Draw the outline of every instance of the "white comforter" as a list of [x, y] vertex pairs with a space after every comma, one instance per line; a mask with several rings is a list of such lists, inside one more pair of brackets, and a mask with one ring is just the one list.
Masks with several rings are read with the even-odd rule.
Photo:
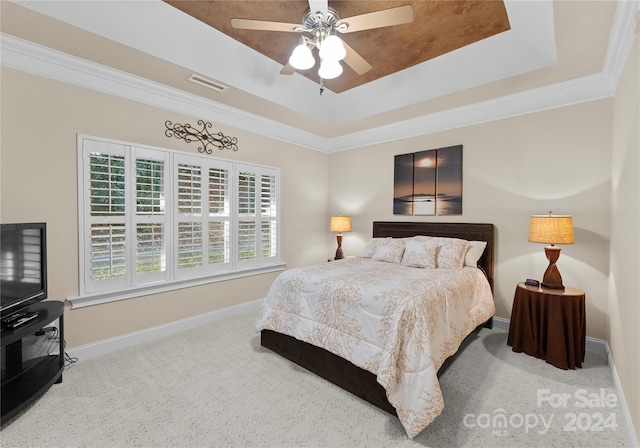
[[472, 330], [492, 316], [495, 311], [491, 290], [483, 273], [478, 268], [448, 269], [420, 269], [363, 258], [350, 258], [286, 271], [275, 280], [266, 299], [256, 325], [258, 330], [270, 329], [323, 348], [376, 375], [379, 383], [385, 388], [389, 402], [395, 407], [400, 420], [410, 438], [414, 438], [442, 412], [444, 404], [437, 377], [438, 370], [447, 357], [455, 353], [463, 340]]

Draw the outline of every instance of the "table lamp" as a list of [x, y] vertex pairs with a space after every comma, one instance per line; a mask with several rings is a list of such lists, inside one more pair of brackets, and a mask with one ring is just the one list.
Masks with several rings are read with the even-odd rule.
[[555, 244], [574, 244], [574, 235], [571, 215], [553, 215], [550, 211], [548, 215], [532, 215], [530, 218], [530, 225], [528, 241], [531, 242], [550, 244], [545, 249], [545, 255], [550, 262], [544, 274], [542, 284], [543, 287], [553, 289], [566, 289], [562, 283], [562, 279], [556, 264], [560, 254], [561, 249], [555, 246]]
[[335, 257], [336, 260], [345, 258], [341, 247], [342, 241], [342, 232], [351, 232], [351, 221], [350, 216], [344, 216], [340, 215], [331, 217], [330, 226], [330, 232], [338, 232], [337, 237], [337, 245], [338, 245]]

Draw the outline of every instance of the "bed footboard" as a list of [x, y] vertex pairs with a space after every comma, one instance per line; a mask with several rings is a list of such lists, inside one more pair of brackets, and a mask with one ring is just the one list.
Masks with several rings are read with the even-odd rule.
[[[324, 349], [286, 335], [270, 330], [261, 330], [261, 345], [291, 361], [322, 378], [355, 395], [369, 403], [397, 417], [396, 409], [389, 403], [384, 388], [378, 383], [375, 375]], [[461, 351], [476, 338], [477, 332], [484, 327], [491, 328], [492, 318], [483, 324], [479, 325], [462, 343], [457, 353], [445, 360], [438, 372], [438, 376], [443, 374]]]
[[388, 401], [385, 390], [377, 381], [375, 375], [326, 350], [289, 336], [269, 330], [261, 330], [261, 345], [275, 352], [315, 374], [344, 389], [373, 405], [397, 417], [395, 409]]

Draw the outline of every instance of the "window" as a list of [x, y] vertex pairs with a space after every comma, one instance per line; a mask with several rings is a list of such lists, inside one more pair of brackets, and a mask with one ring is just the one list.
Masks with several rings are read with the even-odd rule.
[[80, 261], [80, 295], [146, 290], [151, 286], [173, 284], [177, 287], [186, 285], [188, 280], [209, 281], [260, 272], [269, 267], [280, 268], [279, 209], [279, 169], [162, 149], [78, 136], [79, 165]]

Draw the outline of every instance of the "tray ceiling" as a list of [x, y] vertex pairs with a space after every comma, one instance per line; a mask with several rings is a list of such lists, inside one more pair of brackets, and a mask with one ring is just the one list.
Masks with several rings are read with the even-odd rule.
[[[344, 39], [374, 66], [370, 74], [358, 77], [348, 69], [320, 96], [313, 70], [288, 76], [278, 74], [297, 41], [297, 34], [236, 30], [229, 27], [232, 16], [299, 23], [308, 3], [304, 1], [180, 1], [171, 0], [109, 1], [42, 1], [6, 0], [1, 2], [2, 65], [42, 76], [185, 113], [301, 145], [331, 151], [421, 134], [611, 95], [611, 76], [617, 73], [618, 47], [628, 41], [637, 2], [544, 0], [464, 1], [356, 1], [328, 2], [345, 17], [412, 3], [415, 20], [410, 24], [345, 34]], [[220, 93], [188, 80], [193, 74], [229, 87]]]
[[[338, 78], [324, 81], [325, 87], [337, 93], [342, 92], [392, 74], [511, 29], [504, 2], [500, 1], [407, 1], [400, 1], [333, 1], [329, 4], [344, 19], [362, 14], [408, 5], [412, 5], [414, 18], [411, 23], [338, 35], [371, 64], [372, 69], [360, 76], [343, 63], [344, 71]], [[237, 18], [299, 24], [309, 6], [308, 1], [187, 1], [165, 0], [165, 2], [283, 65], [287, 64], [290, 55], [300, 38], [302, 33], [235, 29], [231, 25], [231, 19]], [[304, 76], [318, 83], [317, 63], [314, 68], [298, 72]]]

